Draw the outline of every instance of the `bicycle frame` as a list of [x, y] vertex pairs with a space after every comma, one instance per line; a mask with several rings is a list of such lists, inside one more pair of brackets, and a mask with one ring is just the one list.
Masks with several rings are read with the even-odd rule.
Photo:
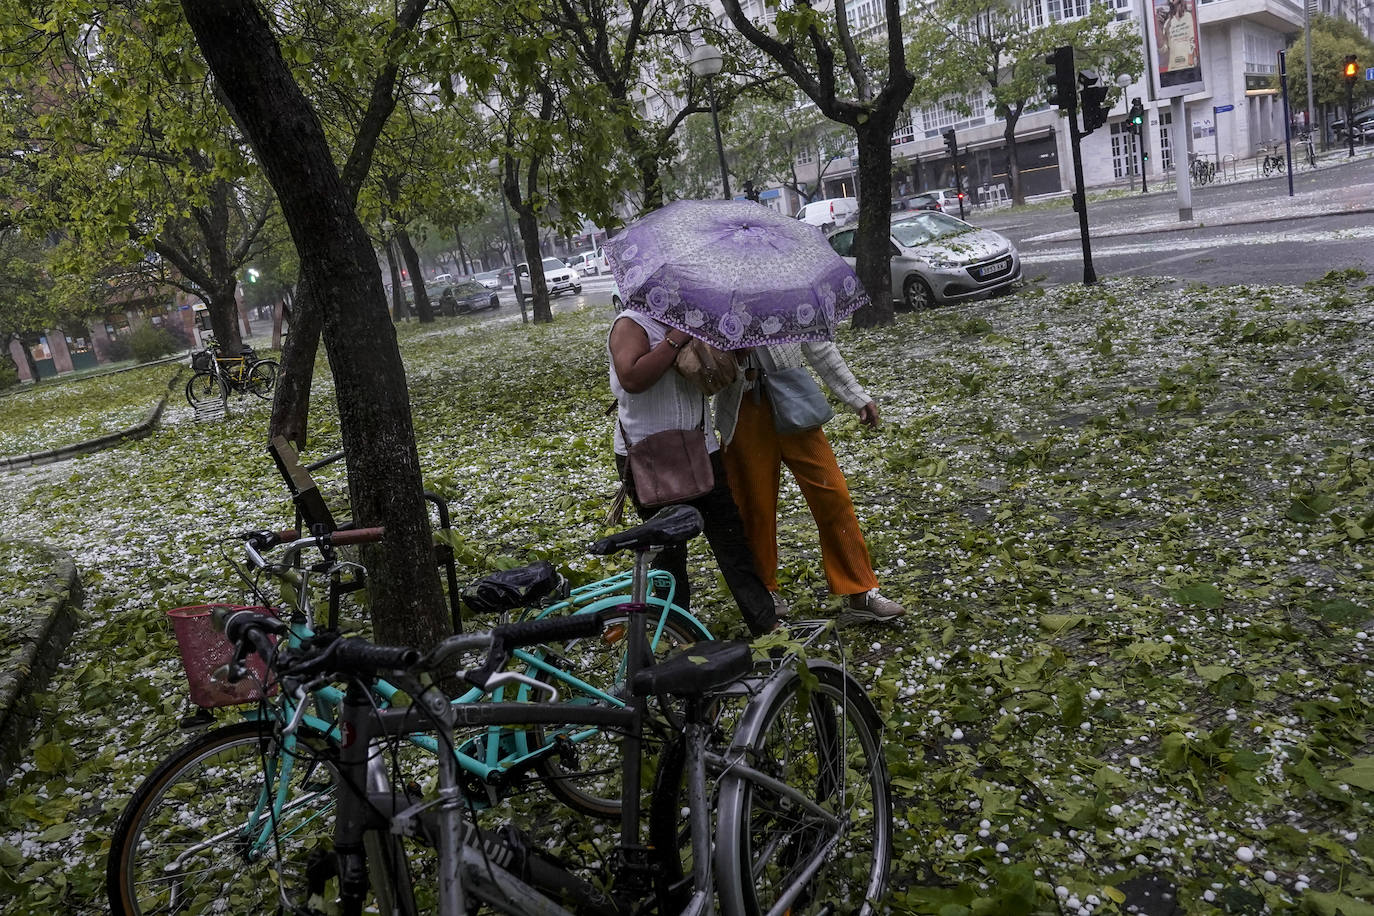
[[[461, 771], [475, 778], [488, 789], [487, 804], [494, 804], [503, 787], [557, 749], [556, 738], [579, 744], [597, 735], [600, 729], [575, 726], [546, 735], [543, 745], [532, 747], [527, 731], [493, 725], [481, 732], [482, 741], [470, 739], [453, 752]], [[310, 594], [311, 569], [300, 567], [300, 550], [315, 543], [312, 537], [289, 544], [282, 563], [271, 568], [250, 546], [256, 566], [276, 569], [274, 574], [290, 583], [298, 595], [289, 621], [288, 648], [296, 649], [314, 633], [315, 606]], [[626, 591], [633, 591], [635, 572], [626, 571], [573, 590], [569, 598], [540, 611], [538, 619], [565, 612], [571, 606], [576, 614], [591, 614], [626, 605]], [[284, 697], [279, 718], [287, 722], [298, 715], [303, 726], [336, 742], [341, 739], [339, 717], [345, 694], [336, 686], [324, 685], [312, 691], [306, 701], [316, 708], [297, 711], [295, 698]], [[278, 784], [269, 815], [266, 787], [243, 835], [254, 833], [253, 823], [260, 821], [251, 849], [264, 850], [273, 839], [273, 825], [291, 802], [287, 792], [295, 762], [296, 740], [290, 736], [283, 746], [279, 772], [274, 774]], [[530, 670], [548, 675], [551, 679], [604, 707], [625, 708], [628, 701], [551, 664], [541, 652], [517, 649], [511, 655]], [[669, 573], [649, 569], [644, 573], [646, 590], [660, 589], [665, 594], [645, 599], [646, 610], [659, 615], [652, 637], [637, 628], [647, 647], [658, 645], [674, 605], [676, 582]], [[415, 746], [438, 756], [439, 742], [427, 734], [414, 734], [407, 739]], [[392, 703], [399, 689], [382, 679], [373, 687], [381, 703]], [[479, 702], [485, 694], [475, 688], [452, 700], [454, 706]], [[705, 640], [712, 634], [697, 618], [677, 609]], [[522, 684], [516, 692], [515, 701], [530, 702], [532, 689]], [[490, 698], [497, 703], [505, 699], [505, 688], [497, 688]], [[244, 712], [248, 718], [262, 718], [261, 707]], [[326, 573], [331, 575], [346, 567], [338, 563]], [[480, 746], [480, 757], [462, 749]], [[623, 661], [621, 676], [630, 674]]]

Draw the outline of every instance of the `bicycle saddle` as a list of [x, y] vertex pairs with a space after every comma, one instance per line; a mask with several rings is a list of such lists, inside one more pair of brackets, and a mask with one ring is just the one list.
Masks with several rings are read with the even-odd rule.
[[675, 505], [663, 508], [649, 520], [637, 526], [623, 530], [593, 543], [589, 549], [592, 554], [604, 556], [623, 550], [642, 550], [657, 547], [664, 547], [687, 542], [702, 531], [704, 523], [699, 511], [688, 505]]
[[706, 641], [695, 643], [665, 661], [641, 670], [634, 675], [630, 685], [634, 694], [640, 697], [667, 694], [683, 697], [700, 696], [735, 680], [753, 669], [753, 653], [748, 640], [733, 640], [724, 642]]

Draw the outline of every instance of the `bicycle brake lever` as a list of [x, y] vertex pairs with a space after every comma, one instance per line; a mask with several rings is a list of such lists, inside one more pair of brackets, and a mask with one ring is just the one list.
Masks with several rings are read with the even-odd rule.
[[484, 690], [490, 692], [503, 684], [512, 682], [523, 684], [531, 688], [549, 694], [549, 703], [558, 703], [560, 695], [559, 691], [553, 685], [542, 682], [518, 672], [498, 672], [487, 679]]

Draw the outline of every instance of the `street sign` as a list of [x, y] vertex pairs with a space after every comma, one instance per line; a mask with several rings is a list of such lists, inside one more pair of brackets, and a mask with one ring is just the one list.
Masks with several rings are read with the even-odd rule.
[[1365, 79], [1368, 81], [1374, 81], [1374, 67], [1367, 67], [1365, 74]]
[[1234, 110], [1234, 105], [1229, 104], [1221, 106], [1213, 106], [1214, 113], [1220, 113], [1232, 111]]

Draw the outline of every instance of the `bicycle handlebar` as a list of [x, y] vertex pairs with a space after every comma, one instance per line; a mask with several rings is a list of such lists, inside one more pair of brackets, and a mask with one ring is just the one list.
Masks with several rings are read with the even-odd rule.
[[599, 634], [604, 626], [601, 614], [585, 613], [520, 622], [494, 627], [490, 633], [491, 644], [486, 661], [480, 668], [469, 670], [464, 675], [465, 681], [484, 691], [489, 680], [507, 662], [511, 650], [555, 640], [590, 637]]
[[385, 538], [385, 527], [370, 527], [355, 529], [347, 529], [302, 537], [299, 531], [292, 529], [276, 530], [254, 530], [242, 532], [235, 536], [245, 541], [245, 550], [254, 568], [265, 569], [270, 565], [261, 553], [282, 544], [288, 544], [287, 556], [293, 556], [306, 547], [315, 546], [324, 548], [377, 542]]

